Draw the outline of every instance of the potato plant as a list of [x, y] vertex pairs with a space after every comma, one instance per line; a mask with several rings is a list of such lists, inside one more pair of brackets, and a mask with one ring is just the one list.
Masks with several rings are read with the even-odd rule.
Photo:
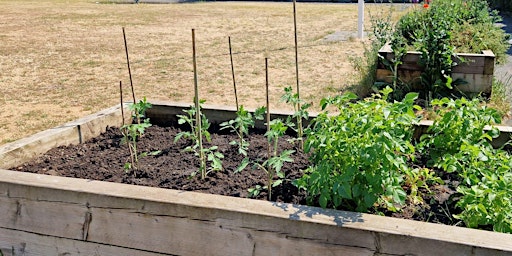
[[509, 153], [501, 149], [494, 149], [490, 142], [499, 135], [499, 131], [491, 126], [501, 122], [501, 118], [497, 111], [480, 104], [478, 100], [459, 99], [455, 100], [442, 99], [433, 101], [431, 105], [438, 106], [437, 118], [429, 129], [429, 133], [423, 136], [419, 147], [422, 152], [429, 153], [430, 157], [430, 165], [445, 172], [458, 174], [461, 182], [457, 189], [460, 198], [456, 205], [463, 211], [454, 217], [462, 220], [469, 227], [475, 228], [480, 227], [491, 227], [495, 231], [512, 233], [512, 161]]
[[360, 211], [365, 211], [376, 206], [380, 206], [396, 212], [404, 203], [407, 195], [402, 186], [405, 171], [411, 169], [407, 164], [408, 159], [414, 158], [415, 149], [411, 142], [414, 130], [414, 124], [420, 120], [415, 116], [414, 109], [419, 108], [413, 104], [418, 94], [408, 94], [402, 102], [388, 103], [386, 98], [392, 90], [388, 88], [383, 91], [383, 96], [376, 95], [370, 99], [352, 102], [358, 98], [351, 93], [333, 98], [325, 99], [321, 102], [324, 110], [329, 105], [333, 105], [338, 108], [339, 112], [333, 115], [326, 111], [322, 112], [314, 119], [311, 127], [306, 130], [305, 152], [310, 152], [313, 164], [303, 177], [296, 183], [307, 190], [309, 202], [318, 199], [320, 206], [337, 208], [341, 206], [345, 209]]

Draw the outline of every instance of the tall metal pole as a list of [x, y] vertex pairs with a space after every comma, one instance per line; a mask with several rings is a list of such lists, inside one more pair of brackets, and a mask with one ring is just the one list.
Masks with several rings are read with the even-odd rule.
[[363, 39], [364, 35], [364, 0], [358, 0], [358, 38]]

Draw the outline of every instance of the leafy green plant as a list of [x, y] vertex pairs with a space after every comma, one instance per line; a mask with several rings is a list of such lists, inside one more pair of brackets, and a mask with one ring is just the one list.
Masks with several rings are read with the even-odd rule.
[[236, 113], [237, 117], [235, 119], [224, 122], [220, 124], [220, 130], [229, 129], [233, 132], [235, 132], [238, 137], [238, 140], [234, 140], [229, 143], [232, 145], [238, 145], [238, 153], [247, 156], [247, 151], [250, 144], [245, 140], [245, 136], [248, 135], [249, 129], [250, 127], [254, 127], [254, 121], [251, 113], [244, 109], [243, 104]]
[[253, 197], [253, 198], [258, 196], [260, 194], [262, 190], [266, 190], [267, 188], [267, 186], [256, 185], [254, 188], [249, 188], [248, 191], [249, 194], [248, 195], [249, 197]]
[[293, 150], [285, 150], [281, 152], [278, 152], [278, 144], [279, 138], [286, 134], [287, 127], [281, 119], [273, 119], [270, 123], [270, 128], [265, 134], [271, 147], [270, 151], [271, 155], [262, 163], [255, 163], [255, 166], [262, 170], [266, 173], [267, 177], [267, 185], [265, 186], [268, 191], [268, 200], [271, 200], [272, 194], [272, 187], [280, 185], [285, 177], [285, 174], [281, 170], [285, 162], [293, 162], [291, 155], [296, 152]]
[[129, 170], [134, 169], [135, 173], [139, 168], [138, 164], [139, 158], [144, 157], [148, 155], [155, 155], [160, 153], [160, 151], [150, 152], [144, 152], [139, 154], [137, 146], [137, 143], [139, 139], [144, 133], [147, 128], [151, 126], [149, 118], [145, 118], [142, 122], [141, 120], [145, 117], [146, 110], [152, 107], [152, 104], [147, 101], [146, 97], [145, 97], [137, 103], [129, 105], [129, 109], [132, 111], [132, 115], [135, 119], [136, 123], [127, 124], [123, 125], [120, 129], [123, 136], [122, 143], [127, 143], [129, 148], [130, 156], [130, 162], [125, 163], [124, 169], [128, 172]]
[[474, 145], [481, 144], [486, 146], [490, 145], [492, 138], [498, 136], [498, 130], [494, 128], [488, 131], [485, 129], [487, 125], [501, 123], [501, 117], [497, 111], [484, 105], [477, 99], [470, 100], [463, 98], [454, 100], [446, 98], [432, 100], [431, 105], [436, 111], [436, 116], [439, 116], [429, 128], [427, 133], [421, 137], [421, 142], [419, 146], [423, 152], [427, 152], [430, 156], [432, 165], [446, 169], [447, 167], [439, 164], [443, 161], [443, 157], [457, 153], [463, 144]]
[[396, 212], [405, 201], [406, 194], [402, 187], [404, 172], [410, 168], [406, 163], [409, 159], [414, 158], [415, 149], [411, 142], [415, 124], [418, 120], [414, 113], [414, 109], [418, 107], [413, 104], [418, 94], [408, 94], [402, 102], [388, 103], [387, 96], [393, 91], [389, 88], [382, 91], [383, 96], [376, 95], [368, 100], [352, 102], [358, 98], [353, 94], [347, 94], [333, 98], [324, 99], [321, 103], [323, 110], [329, 105], [335, 105], [339, 111], [335, 116], [326, 111], [319, 114], [313, 121], [312, 127], [306, 131], [305, 151], [310, 152], [313, 165], [301, 179], [295, 183], [300, 187], [305, 188], [308, 194], [308, 201], [317, 200], [322, 207], [330, 207], [337, 208], [341, 206], [345, 209], [362, 211], [380, 205]]
[[420, 78], [420, 97], [427, 100], [461, 94], [455, 90], [455, 85], [465, 83], [461, 80], [453, 80], [451, 76], [453, 67], [464, 61], [455, 58], [458, 52], [481, 53], [482, 50], [492, 50], [497, 57], [498, 63], [505, 59], [508, 47], [506, 34], [493, 24], [500, 19], [496, 12], [490, 11], [486, 0], [437, 0], [430, 4], [429, 8], [417, 9], [410, 12], [403, 16], [396, 25], [390, 42], [395, 54], [394, 61], [386, 66], [393, 72], [393, 84], [394, 94], [393, 99], [400, 99], [405, 93], [410, 92], [413, 87], [398, 80], [396, 69], [401, 63], [402, 53], [406, 50], [418, 50], [421, 54], [419, 62], [424, 68]]
[[471, 228], [486, 227], [492, 227], [493, 231], [512, 233], [512, 164], [511, 155], [504, 151], [500, 150], [495, 150], [488, 146], [476, 146], [464, 144], [460, 152], [454, 156], [460, 169], [460, 174], [463, 179], [463, 183], [457, 187], [457, 192], [461, 193], [461, 197], [456, 205], [463, 211], [453, 217], [463, 220], [466, 225]]
[[235, 119], [224, 122], [220, 124], [221, 128], [220, 130], [229, 129], [237, 135], [238, 140], [234, 140], [230, 142], [230, 145], [234, 145], [238, 146], [238, 153], [246, 157], [245, 158], [235, 172], [238, 172], [242, 170], [249, 164], [249, 160], [247, 157], [247, 152], [249, 148], [249, 142], [245, 138], [249, 133], [249, 129], [254, 127], [255, 119], [259, 120], [263, 120], [263, 116], [265, 112], [265, 108], [261, 107], [256, 110], [253, 115], [248, 111], [244, 109], [243, 105], [241, 105], [236, 113], [237, 117]]
[[512, 162], [510, 154], [503, 150], [493, 148], [490, 142], [499, 135], [499, 131], [491, 125], [501, 123], [501, 118], [497, 111], [481, 104], [477, 99], [469, 101], [465, 99], [451, 100], [445, 98], [440, 100], [435, 100], [431, 103], [438, 108], [438, 118], [429, 129], [427, 134], [422, 137], [418, 148], [430, 157], [430, 165], [436, 167], [445, 172], [458, 174], [461, 182], [457, 189], [460, 197], [456, 205], [463, 211], [454, 217], [463, 220], [468, 227], [489, 227], [496, 231], [512, 233]]
[[132, 113], [132, 117], [135, 119], [138, 124], [140, 124], [143, 118], [144, 120], [146, 113], [146, 111], [151, 108], [152, 108], [152, 104], [148, 102], [147, 101], [146, 97], [142, 97], [144, 98], [138, 102], [139, 103], [129, 105], [129, 108]]
[[404, 169], [404, 186], [407, 188], [408, 194], [407, 196], [409, 200], [413, 205], [422, 204], [424, 203], [423, 198], [423, 194], [422, 190], [426, 191], [427, 193], [431, 193], [430, 186], [437, 184], [444, 184], [444, 182], [441, 178], [437, 176], [433, 170], [428, 168], [416, 168], [412, 169]]
[[[199, 127], [196, 123], [196, 112], [197, 110], [195, 106], [191, 106], [190, 109], [183, 110], [187, 115], [177, 115], [178, 119], [178, 124], [188, 124], [191, 131], [183, 131], [177, 134], [174, 140], [176, 142], [182, 138], [191, 140], [193, 144], [185, 148], [185, 151], [192, 152], [199, 157], [200, 163], [199, 171], [203, 180], [210, 171], [218, 171], [222, 170], [222, 159], [224, 158], [223, 154], [217, 151], [218, 146], [212, 146], [208, 148], [200, 147], [200, 140], [199, 133], [209, 142], [211, 141], [211, 135], [208, 130], [210, 126], [208, 119], [203, 115], [200, 116], [201, 124], [201, 133], [198, 132]], [[206, 101], [201, 100], [199, 105], [200, 107]], [[207, 166], [207, 162], [209, 162], [210, 166]], [[192, 175], [196, 175], [195, 171]]]
[[[309, 114], [307, 110], [311, 105], [310, 103], [306, 103], [300, 99], [298, 94], [293, 92], [292, 87], [286, 87], [284, 95], [281, 98], [282, 101], [293, 106], [294, 111], [293, 115], [289, 117], [286, 121], [289, 127], [295, 131], [297, 135], [296, 140], [299, 141], [300, 149], [303, 150], [303, 120], [309, 119]], [[293, 125], [291, 119], [295, 119], [297, 126]]]

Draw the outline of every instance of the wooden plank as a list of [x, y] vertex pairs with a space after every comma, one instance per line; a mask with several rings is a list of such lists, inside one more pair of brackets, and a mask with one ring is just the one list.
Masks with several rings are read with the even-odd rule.
[[[147, 111], [147, 115], [153, 124], [164, 125], [177, 124], [178, 118], [176, 115], [182, 115], [186, 114], [181, 110], [190, 108], [190, 104], [179, 102], [168, 102], [154, 101], [154, 107]], [[221, 106], [204, 104], [203, 107], [203, 114], [207, 117], [211, 124], [216, 125], [236, 118], [236, 106]], [[293, 115], [293, 111], [281, 110], [273, 110], [271, 114], [271, 119], [279, 118], [284, 119], [288, 116]], [[263, 122], [265, 121], [257, 120], [255, 122], [255, 128], [260, 129], [267, 129]], [[314, 112], [310, 112], [310, 117], [314, 117], [318, 114]], [[245, 109], [253, 113], [256, 109], [250, 108]], [[304, 120], [302, 125], [308, 125], [309, 120]]]
[[151, 256], [164, 255], [160, 254], [144, 251], [125, 248], [108, 245], [86, 242], [75, 240], [38, 234], [15, 230], [0, 228], [0, 255], [7, 256], [32, 255], [37, 256], [62, 255], [80, 255], [89, 256], [93, 255], [110, 256], [117, 256], [121, 255], [126, 256]]
[[0, 168], [8, 169], [19, 165], [45, 153], [49, 150], [56, 147], [72, 144], [77, 144], [97, 136], [101, 133], [105, 131], [107, 126], [119, 126], [121, 122], [120, 106], [109, 108], [88, 116], [45, 131], [43, 131], [29, 137], [10, 143], [0, 146]]
[[287, 234], [260, 232], [254, 231], [258, 233], [254, 235], [256, 244], [253, 255], [257, 256], [280, 255], [308, 256], [315, 255], [347, 255], [370, 256], [376, 255], [375, 249], [353, 246], [345, 246], [338, 244], [334, 244], [318, 239], [319, 240], [312, 239], [308, 240], [301, 238], [296, 238]]
[[8, 169], [21, 164], [47, 152], [48, 150], [61, 145], [66, 145], [79, 143], [78, 131], [76, 127], [59, 127], [40, 132], [32, 136], [10, 143], [4, 145], [0, 147], [0, 168]]
[[[284, 234], [290, 237], [335, 245], [365, 248], [371, 250], [378, 244], [373, 237], [376, 233], [391, 234], [407, 238], [408, 243], [413, 240], [434, 240], [442, 243], [459, 244], [465, 247], [477, 247], [512, 252], [512, 243], [502, 243], [512, 239], [512, 235], [378, 216], [367, 214], [320, 209], [315, 207], [299, 206], [240, 198], [236, 198], [198, 193], [77, 179], [0, 170], [0, 184], [2, 189], [26, 185], [26, 190], [33, 190], [31, 196], [37, 195], [38, 190], [44, 189], [41, 194], [47, 194], [46, 190], [56, 190], [55, 194], [73, 194], [67, 197], [87, 201], [91, 217], [87, 239], [105, 244], [116, 241], [116, 246], [125, 247], [140, 246], [143, 236], [152, 237], [152, 232], [162, 236], [161, 241], [168, 238], [177, 239], [168, 243], [179, 246], [179, 252], [194, 253], [200, 249], [188, 247], [193, 246], [197, 247], [197, 241], [206, 241], [202, 249], [207, 253], [218, 249], [213, 245], [209, 245], [208, 241], [240, 239], [241, 243], [236, 243], [219, 249], [219, 253], [227, 253], [252, 250], [255, 237], [261, 232]], [[141, 245], [142, 249], [154, 251], [159, 248], [156, 242]], [[189, 231], [195, 243], [191, 246], [191, 241], [183, 238]], [[178, 249], [165, 247], [166, 254]], [[59, 211], [54, 211], [54, 218], [60, 215]], [[197, 228], [198, 232], [190, 230]]]
[[[121, 111], [120, 106], [113, 106], [115, 107], [108, 108], [101, 111], [69, 123], [65, 124], [65, 126], [70, 126], [77, 127], [79, 132], [79, 136], [80, 143], [88, 140], [93, 138], [106, 131], [106, 128], [110, 126], [113, 127], [120, 127], [123, 122], [121, 115]], [[124, 104], [124, 113], [125, 123], [130, 123], [132, 119], [130, 112], [128, 108], [128, 104]]]
[[487, 93], [491, 93], [492, 89], [493, 76], [491, 75], [475, 74], [453, 73], [452, 76], [453, 80], [460, 79], [467, 81], [467, 84], [457, 86], [458, 89], [464, 92], [474, 93], [478, 93], [482, 92]]
[[482, 67], [484, 66], [485, 62], [486, 56], [482, 54], [465, 54], [461, 53], [463, 54], [457, 54], [454, 59], [453, 57], [452, 59], [453, 61], [458, 63], [459, 66], [468, 65]]
[[488, 55], [492, 55], [485, 58], [484, 69], [483, 75], [494, 75], [495, 61], [495, 57], [492, 51], [484, 51], [484, 53]]
[[75, 239], [83, 239], [84, 233], [84, 226], [87, 210], [85, 205], [80, 205], [65, 203], [25, 200], [27, 199], [0, 197], [0, 203], [3, 207], [0, 207], [0, 227], [4, 228], [15, 229], [30, 232]]
[[152, 250], [165, 253], [181, 255], [252, 255], [255, 244], [249, 233], [242, 230], [225, 229], [213, 220], [207, 219], [192, 219], [187, 217], [158, 215], [124, 209], [91, 208], [93, 219], [89, 228], [88, 241], [118, 245], [125, 247], [139, 248], [145, 250]]
[[377, 69], [376, 76], [376, 81], [378, 81], [390, 83], [392, 82], [393, 73], [389, 70], [385, 69]]

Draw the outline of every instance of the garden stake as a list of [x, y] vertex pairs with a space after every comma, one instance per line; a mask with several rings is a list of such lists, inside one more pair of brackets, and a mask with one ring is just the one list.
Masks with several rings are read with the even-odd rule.
[[121, 80], [119, 84], [120, 96], [120, 102], [122, 118], [122, 126], [126, 125], [125, 124], [124, 114], [123, 101], [123, 93], [122, 86], [122, 82]]
[[[265, 67], [266, 87], [266, 114], [267, 128], [267, 132], [270, 132], [270, 119], [269, 98], [269, 90], [268, 69], [268, 58], [265, 58]], [[268, 182], [267, 186], [268, 190], [268, 199], [270, 202], [271, 198], [271, 194], [272, 186], [271, 178], [268, 178]], [[271, 144], [269, 140], [268, 144], [267, 159], [270, 159], [271, 155]], [[270, 167], [272, 166], [268, 165], [268, 175], [270, 176], [272, 172], [271, 173]]]
[[197, 72], [196, 58], [195, 39], [195, 31], [196, 30], [192, 29], [192, 37], [193, 63], [194, 81], [195, 99], [194, 97], [195, 102], [196, 114], [196, 126], [197, 132], [196, 130], [198, 141], [199, 146], [200, 164], [201, 178], [204, 179], [206, 178], [206, 162], [202, 144], [201, 111], [199, 101], [198, 85]]
[[[295, 55], [296, 81], [296, 85], [298, 101], [297, 104], [297, 108], [299, 111], [301, 107], [300, 104], [300, 93], [299, 78], [299, 74], [298, 53], [298, 45], [297, 32], [296, 11], [296, 0], [293, 0], [293, 8], [294, 30], [294, 35], [295, 51]], [[301, 138], [303, 137], [302, 116], [298, 116], [297, 119], [298, 137]], [[299, 142], [300, 149], [303, 150], [303, 143], [302, 138]]]
[[229, 50], [231, 66], [232, 75], [233, 83], [235, 98], [236, 107], [237, 111], [239, 111], [239, 107], [237, 93], [236, 83], [235, 76], [233, 60], [232, 51], [230, 35], [228, 38], [229, 48]]
[[125, 32], [125, 28], [124, 27], [122, 28], [124, 41], [126, 56], [128, 69], [130, 82], [132, 94], [133, 100], [133, 104], [136, 104], [136, 100], [134, 90], [133, 84], [131, 71], [129, 57], [127, 43]]

